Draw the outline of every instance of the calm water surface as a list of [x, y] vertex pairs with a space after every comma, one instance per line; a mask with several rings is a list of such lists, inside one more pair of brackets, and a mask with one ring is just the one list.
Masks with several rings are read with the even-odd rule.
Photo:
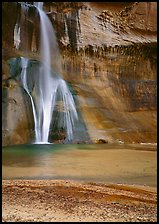
[[157, 154], [155, 145], [144, 145], [136, 144], [130, 145], [120, 144], [100, 144], [84, 145], [80, 144], [75, 145], [71, 144], [65, 145], [61, 144], [39, 145], [31, 144], [33, 145], [22, 145], [6, 147], [2, 147], [2, 178], [5, 179], [56, 179], [78, 180], [85, 181], [91, 181], [107, 183], [118, 183], [135, 184], [153, 186], [157, 186]]

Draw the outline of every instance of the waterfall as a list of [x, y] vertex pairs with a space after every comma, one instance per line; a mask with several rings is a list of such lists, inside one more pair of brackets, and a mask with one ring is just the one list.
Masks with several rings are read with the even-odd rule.
[[[55, 32], [51, 23], [48, 17], [42, 9], [44, 3], [40, 2], [33, 3], [36, 8], [37, 8], [40, 19], [40, 28], [41, 32], [40, 39], [40, 57], [41, 63], [39, 69], [37, 70], [38, 80], [34, 81], [34, 91], [30, 92], [28, 86], [28, 81], [27, 76], [31, 75], [27, 72], [28, 60], [21, 57], [21, 68], [22, 66], [21, 74], [21, 78], [23, 87], [26, 91], [30, 98], [33, 112], [35, 131], [35, 143], [48, 143], [49, 133], [51, 121], [55, 118], [52, 117], [56, 104], [57, 92], [63, 102], [63, 111], [64, 117], [59, 120], [59, 124], [65, 128], [67, 134], [67, 138], [69, 141], [73, 139], [73, 134], [74, 120], [79, 118], [78, 117], [74, 101], [66, 82], [62, 78], [60, 74], [61, 70], [61, 62], [59, 50], [58, 45], [56, 39]], [[34, 99], [32, 92], [36, 92], [36, 98]]]
[[35, 130], [35, 137], [36, 141], [40, 141], [41, 139], [40, 127], [38, 122], [36, 121], [38, 121], [37, 117], [35, 104], [32, 96], [30, 93], [27, 83], [27, 73], [28, 59], [21, 57], [21, 65], [22, 69], [21, 74], [21, 78], [23, 86], [23, 87], [26, 91], [30, 98], [32, 107], [34, 120]]
[[16, 49], [19, 49], [20, 45], [20, 26], [19, 28], [17, 23], [15, 24], [14, 33], [14, 45]]
[[43, 2], [34, 2], [34, 4], [38, 9], [42, 9], [43, 7]]

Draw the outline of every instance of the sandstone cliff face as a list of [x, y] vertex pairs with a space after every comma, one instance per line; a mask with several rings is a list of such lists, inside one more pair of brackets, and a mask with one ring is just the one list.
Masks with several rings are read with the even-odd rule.
[[[44, 7], [55, 29], [57, 38], [61, 53], [63, 69], [62, 73], [65, 80], [71, 85], [79, 114], [79, 121], [76, 125], [75, 136], [74, 142], [94, 142], [98, 139], [104, 139], [109, 142], [156, 142], [156, 78], [157, 74], [156, 67], [156, 43], [157, 3], [153, 2], [148, 3], [144, 2], [99, 3], [89, 2], [64, 2], [56, 3], [45, 2]], [[23, 56], [31, 58], [38, 58], [39, 37], [38, 18], [35, 14], [34, 10], [30, 10], [29, 18], [26, 22], [23, 12], [21, 14], [20, 5], [15, 3], [3, 3], [3, 74], [3, 85], [2, 118], [3, 144], [20, 144], [32, 141], [34, 135], [33, 130], [33, 119], [29, 101], [21, 86], [18, 78], [10, 77], [8, 64], [8, 60], [13, 57]], [[17, 21], [21, 26], [21, 45], [19, 49], [15, 49], [14, 44], [14, 28]], [[25, 32], [28, 28], [29, 32]]]

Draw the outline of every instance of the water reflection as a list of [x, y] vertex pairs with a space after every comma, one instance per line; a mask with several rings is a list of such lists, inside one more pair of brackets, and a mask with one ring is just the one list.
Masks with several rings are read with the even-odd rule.
[[121, 183], [138, 184], [143, 184], [151, 186], [156, 186], [157, 180], [157, 164], [156, 145], [140, 145], [110, 144], [78, 145], [65, 145], [55, 144], [45, 145], [39, 144], [41, 145], [23, 145], [8, 147], [3, 147], [2, 152], [2, 179], [60, 179], [79, 180], [88, 181]]

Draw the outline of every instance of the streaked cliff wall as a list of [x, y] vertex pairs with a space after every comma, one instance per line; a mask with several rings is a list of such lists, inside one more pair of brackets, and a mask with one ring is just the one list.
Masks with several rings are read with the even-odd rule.
[[[72, 87], [80, 118], [75, 135], [75, 142], [94, 142], [98, 139], [104, 139], [110, 142], [116, 142], [121, 141], [130, 143], [135, 142], [156, 142], [156, 93], [157, 85], [156, 81], [157, 75], [157, 54], [156, 49], [157, 39], [156, 35], [157, 31], [157, 3], [153, 2], [148, 3], [146, 2], [119, 3], [69, 2], [58, 3], [54, 2], [45, 2], [44, 7], [56, 31], [57, 38], [62, 58], [63, 70], [63, 76]], [[34, 58], [38, 58], [38, 53], [39, 39], [37, 22], [35, 26], [33, 21], [38, 20], [33, 11], [30, 11], [30, 19], [26, 22], [24, 15], [20, 12], [19, 5], [14, 3], [3, 3], [3, 17], [2, 21], [3, 27], [3, 77], [3, 99], [2, 103], [3, 107], [2, 121], [3, 144], [17, 144], [29, 142], [33, 135], [33, 121], [30, 109], [26, 109], [26, 100], [29, 108], [29, 103], [23, 95], [22, 90], [18, 81], [9, 76], [9, 71], [7, 61], [10, 57], [23, 56]], [[14, 27], [17, 21], [22, 25], [21, 29], [22, 35], [22, 44], [19, 50], [14, 48], [14, 40], [13, 35]], [[29, 32], [24, 28], [27, 27]]]

